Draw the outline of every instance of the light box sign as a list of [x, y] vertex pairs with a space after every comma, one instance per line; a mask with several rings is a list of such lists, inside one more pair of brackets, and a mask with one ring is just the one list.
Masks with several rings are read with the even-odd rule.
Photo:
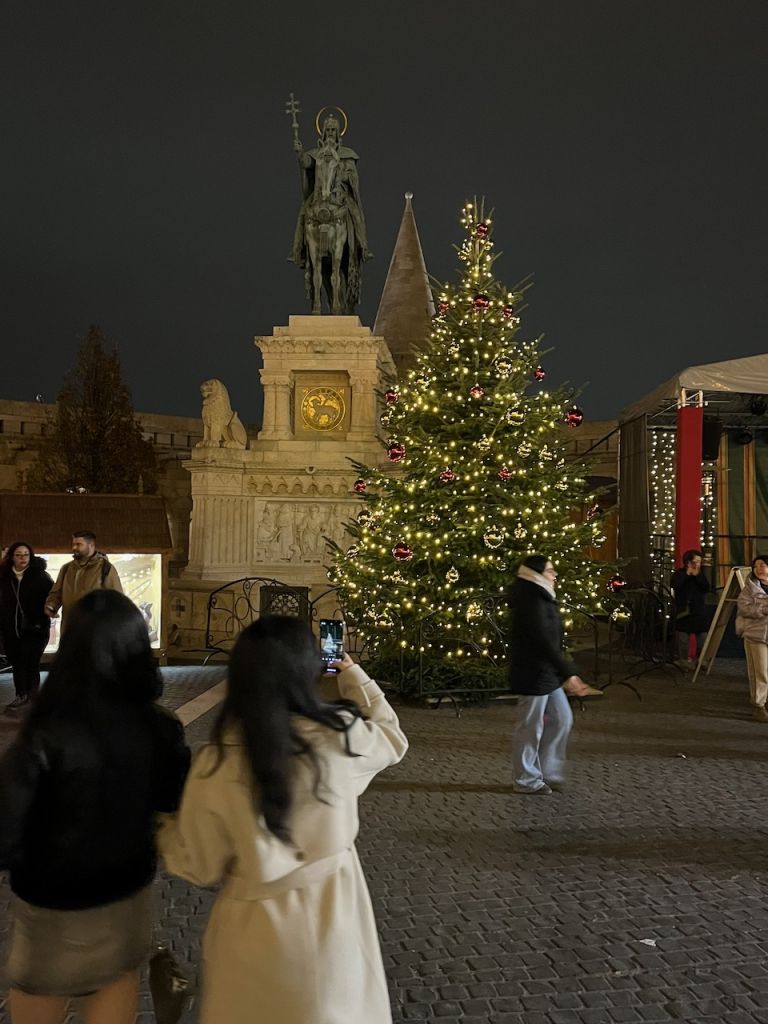
[[[152, 649], [160, 649], [162, 633], [162, 554], [109, 553], [108, 557], [118, 574], [125, 594], [136, 604], [146, 621]], [[47, 562], [48, 572], [55, 581], [62, 566], [72, 560], [71, 554], [59, 554], [41, 555]], [[44, 653], [52, 653], [58, 649], [61, 626], [61, 617], [52, 620], [49, 644]]]

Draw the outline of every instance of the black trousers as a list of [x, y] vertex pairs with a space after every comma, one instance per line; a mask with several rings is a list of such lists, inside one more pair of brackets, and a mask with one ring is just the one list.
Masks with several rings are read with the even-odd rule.
[[18, 638], [14, 633], [8, 634], [4, 633], [2, 638], [6, 656], [12, 664], [14, 686], [17, 697], [33, 697], [38, 691], [40, 683], [40, 660], [49, 638], [49, 630], [41, 630], [40, 632], [24, 633]]

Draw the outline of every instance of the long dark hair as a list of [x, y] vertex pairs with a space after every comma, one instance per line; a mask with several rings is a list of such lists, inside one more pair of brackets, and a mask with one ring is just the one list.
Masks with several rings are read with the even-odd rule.
[[[51, 720], [77, 720], [96, 729], [119, 729], [121, 716], [130, 708], [139, 708], [153, 703], [162, 691], [161, 678], [152, 656], [146, 622], [132, 601], [117, 591], [99, 589], [89, 593], [74, 605], [69, 613], [58, 651], [53, 660], [48, 677], [25, 724], [24, 731], [32, 731], [41, 722]], [[101, 736], [107, 743], [109, 736]]]
[[30, 556], [29, 568], [45, 569], [45, 561], [36, 556], [31, 545], [23, 541], [17, 541], [9, 545], [5, 555], [0, 562], [0, 578], [11, 575], [13, 568], [13, 556], [17, 549], [21, 547], [25, 547], [29, 550]]
[[327, 703], [321, 701], [317, 693], [321, 662], [311, 630], [297, 618], [279, 616], [266, 616], [244, 629], [235, 645], [229, 665], [227, 694], [210, 736], [218, 749], [217, 767], [223, 758], [224, 732], [231, 726], [238, 726], [244, 741], [254, 788], [254, 801], [257, 812], [261, 813], [268, 829], [283, 842], [292, 842], [287, 822], [292, 804], [291, 770], [293, 758], [303, 755], [310, 759], [315, 775], [314, 793], [319, 798], [321, 776], [318, 758], [311, 744], [296, 727], [291, 716], [300, 716], [344, 734], [345, 749], [348, 756], [356, 756], [349, 746], [348, 731], [354, 720], [363, 716], [357, 705], [347, 701]]

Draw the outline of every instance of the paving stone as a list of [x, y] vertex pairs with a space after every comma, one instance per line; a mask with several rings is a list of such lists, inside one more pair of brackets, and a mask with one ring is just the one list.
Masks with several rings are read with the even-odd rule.
[[[717, 664], [716, 672], [695, 686], [650, 674], [639, 682], [644, 701], [616, 685], [577, 717], [570, 753], [572, 774], [568, 791], [549, 800], [527, 801], [512, 794], [507, 749], [516, 711], [509, 705], [469, 708], [458, 719], [447, 709], [398, 708], [412, 745], [405, 763], [379, 777], [362, 800], [359, 847], [379, 923], [396, 1024], [623, 1024], [683, 1021], [725, 1024], [768, 1023], [768, 932], [766, 839], [761, 798], [765, 758], [765, 729], [750, 719], [742, 665]], [[193, 978], [198, 979], [202, 933], [215, 894], [161, 875], [156, 882], [161, 931]], [[182, 668], [167, 671], [164, 704], [176, 709], [222, 679], [222, 668]], [[193, 747], [205, 741], [216, 713], [212, 710], [186, 730]], [[0, 881], [0, 939], [7, 937], [8, 888]], [[12, 741], [19, 725], [0, 716], [0, 751]], [[138, 1021], [152, 1021], [145, 978]], [[10, 698], [10, 676], [0, 674], [0, 703]], [[194, 1001], [181, 1024], [193, 1024], [198, 1010]], [[0, 994], [0, 1024], [8, 1024], [7, 1008]]]

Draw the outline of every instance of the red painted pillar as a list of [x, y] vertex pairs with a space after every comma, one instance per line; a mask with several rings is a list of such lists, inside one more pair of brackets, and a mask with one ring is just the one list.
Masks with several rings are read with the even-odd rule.
[[683, 553], [689, 549], [698, 549], [700, 544], [700, 519], [701, 511], [703, 407], [685, 406], [677, 409], [675, 517], [675, 565], [680, 567]]

